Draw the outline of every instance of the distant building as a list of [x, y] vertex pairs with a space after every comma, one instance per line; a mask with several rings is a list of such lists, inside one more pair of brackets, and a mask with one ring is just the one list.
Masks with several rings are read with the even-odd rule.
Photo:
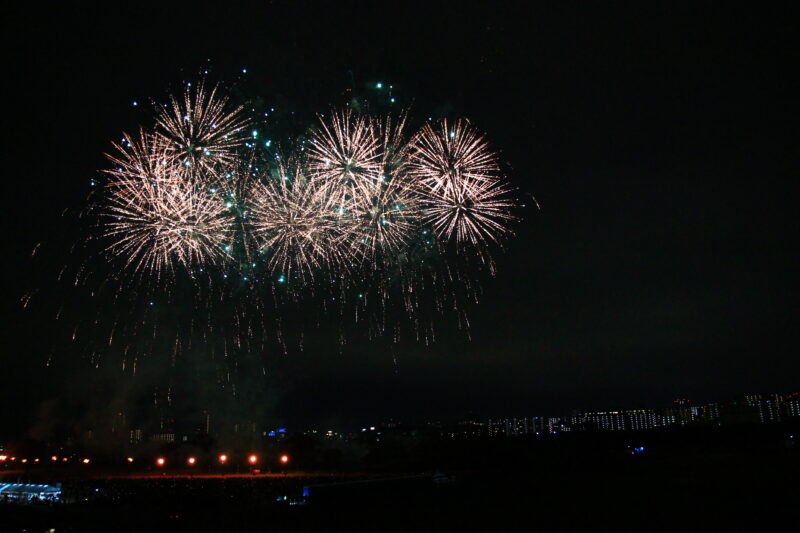
[[786, 396], [783, 400], [782, 405], [784, 416], [789, 417], [800, 417], [800, 392], [796, 392]]
[[503, 420], [497, 420], [489, 419], [487, 423], [487, 428], [488, 436], [493, 437], [505, 435], [505, 424]]
[[754, 402], [758, 410], [760, 422], [765, 423], [769, 423], [780, 422], [782, 418], [782, 405], [783, 397], [777, 394], [773, 394], [769, 395], [764, 395]]
[[700, 409], [696, 407], [692, 407], [689, 399], [684, 398], [674, 399], [672, 407], [662, 409], [662, 415], [667, 418], [665, 426], [666, 425], [676, 424], [682, 426], [687, 426], [697, 421]]
[[700, 407], [700, 413], [699, 420], [705, 423], [717, 425], [721, 424], [721, 411], [719, 403], [711, 403]]
[[626, 424], [627, 429], [636, 431], [661, 427], [665, 425], [663, 417], [652, 410], [630, 410], [625, 412]]
[[800, 417], [800, 400], [794, 400], [786, 403], [785, 407], [786, 417]]
[[545, 434], [547, 431], [547, 427], [546, 418], [542, 417], [530, 417], [530, 431], [532, 434], [539, 435]]
[[571, 428], [568, 421], [564, 419], [557, 417], [549, 417], [546, 422], [547, 428], [547, 432], [551, 434], [557, 434], [563, 432], [567, 432], [571, 430]]
[[456, 423], [450, 435], [457, 438], [478, 438], [487, 434], [487, 424], [482, 423], [474, 420], [467, 420]]
[[138, 444], [143, 440], [143, 429], [131, 429], [129, 433], [129, 443], [133, 445]]
[[616, 411], [611, 411], [607, 412], [594, 412], [582, 413], [577, 416], [575, 422], [576, 426], [588, 431], [617, 431], [625, 429], [625, 422], [623, 413]]
[[575, 430], [596, 431], [636, 431], [655, 428], [666, 425], [664, 416], [652, 410], [638, 409], [634, 410], [591, 412], [577, 413], [573, 418], [573, 426]]
[[551, 433], [561, 431], [568, 431], [569, 427], [564, 424], [560, 418], [528, 417], [515, 418], [489, 419], [486, 425], [477, 423], [479, 422], [471, 421], [472, 427], [472, 433], [477, 433], [480, 427], [480, 435], [497, 436], [513, 436]]
[[162, 433], [156, 434], [151, 435], [150, 440], [156, 442], [175, 442], [176, 435], [173, 433]]

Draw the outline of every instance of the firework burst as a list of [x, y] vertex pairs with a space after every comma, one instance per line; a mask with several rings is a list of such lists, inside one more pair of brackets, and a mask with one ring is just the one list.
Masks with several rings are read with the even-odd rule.
[[466, 119], [459, 119], [451, 124], [444, 118], [436, 129], [427, 123], [417, 134], [409, 162], [410, 172], [430, 189], [436, 189], [449, 185], [462, 178], [471, 182], [494, 181], [499, 178], [500, 173], [496, 155], [490, 148], [484, 137]]
[[463, 177], [450, 180], [445, 186], [426, 186], [423, 192], [422, 220], [430, 225], [437, 236], [443, 239], [454, 239], [460, 248], [468, 243], [476, 247], [481, 253], [485, 253], [489, 242], [498, 243], [511, 231], [507, 224], [515, 219], [512, 210], [515, 204], [510, 195], [513, 191], [510, 185], [502, 181], [491, 181]]
[[250, 226], [261, 253], [266, 254], [268, 267], [273, 273], [280, 274], [279, 281], [286, 281], [292, 278], [298, 278], [302, 281], [313, 279], [314, 272], [322, 268], [341, 267], [345, 262], [348, 251], [344, 244], [349, 227], [349, 221], [336, 201], [336, 196], [331, 195], [323, 183], [309, 178], [301, 163], [290, 161], [279, 165], [276, 172], [252, 183], [249, 192], [251, 205], [248, 218]]
[[207, 186], [189, 169], [168, 156], [169, 150], [158, 137], [143, 133], [139, 140], [125, 136], [125, 145], [116, 145], [118, 154], [108, 156], [116, 168], [106, 172], [112, 176], [106, 186], [106, 202], [102, 212], [106, 220], [103, 236], [111, 241], [107, 248], [111, 253], [125, 258], [127, 265], [137, 271], [144, 269], [158, 273], [172, 270], [175, 262], [190, 270], [194, 265], [219, 262], [226, 254], [233, 219], [225, 205], [209, 194]]
[[516, 205], [495, 153], [485, 139], [467, 120], [443, 121], [413, 129], [406, 113], [380, 117], [351, 109], [335, 110], [320, 117], [315, 127], [292, 123], [291, 112], [267, 112], [256, 103], [244, 109], [230, 104], [211, 83], [188, 86], [156, 109], [155, 124], [114, 144], [103, 186], [91, 189], [90, 204], [74, 222], [80, 239], [62, 238], [36, 252], [36, 263], [61, 262], [51, 293], [33, 290], [22, 299], [27, 309], [41, 307], [52, 324], [54, 335], [40, 335], [51, 354], [68, 353], [82, 357], [96, 367], [118, 363], [124, 374], [151, 376], [148, 367], [177, 369], [164, 373], [166, 398], [181, 365], [190, 365], [193, 373], [205, 368], [200, 390], [215, 382], [228, 398], [242, 398], [252, 407], [254, 390], [274, 374], [274, 354], [319, 347], [307, 328], [323, 337], [330, 326], [337, 328], [340, 347], [363, 338], [433, 343], [440, 324], [456, 325], [469, 336], [468, 310], [481, 298], [480, 273], [495, 272], [490, 252], [510, 234]]
[[354, 248], [364, 259], [373, 260], [382, 252], [384, 260], [390, 257], [406, 244], [412, 231], [416, 228], [417, 222], [418, 191], [415, 183], [408, 171], [407, 158], [410, 146], [405, 135], [406, 114], [402, 113], [396, 118], [388, 116], [381, 120], [373, 120], [373, 127], [380, 141], [379, 150], [380, 157], [378, 170], [375, 179], [362, 179], [351, 204], [351, 214], [355, 222], [351, 236]]
[[368, 117], [355, 115], [351, 109], [340, 111], [332, 111], [328, 117], [319, 116], [320, 127], [313, 132], [309, 141], [308, 158], [308, 168], [314, 175], [315, 179], [323, 183], [330, 195], [335, 197], [341, 208], [348, 213], [357, 207], [357, 203], [374, 188], [375, 182], [380, 179], [381, 165], [380, 141], [373, 124]]
[[435, 128], [428, 124], [423, 127], [415, 139], [409, 162], [410, 172], [419, 182], [422, 199], [421, 217], [424, 223], [429, 224], [440, 239], [454, 239], [460, 248], [468, 243], [476, 247], [484, 258], [489, 242], [499, 243], [510, 231], [508, 224], [516, 219], [512, 213], [515, 203], [511, 196], [513, 189], [501, 175], [496, 155], [489, 147], [483, 136], [466, 120], [460, 119], [451, 124], [445, 119]]
[[[158, 111], [155, 129], [133, 138], [126, 135], [109, 158], [112, 164], [100, 209], [106, 249], [123, 260], [143, 279], [182, 270], [190, 276], [168, 276], [172, 288], [195, 286], [198, 309], [235, 308], [234, 346], [244, 346], [254, 330], [266, 335], [265, 323], [279, 324], [293, 309], [306, 315], [308, 302], [315, 299], [321, 315], [334, 309], [343, 316], [352, 312], [357, 323], [366, 324], [370, 335], [392, 331], [393, 340], [399, 338], [400, 321], [407, 320], [416, 338], [432, 339], [434, 318], [454, 309], [460, 324], [469, 324], [462, 307], [478, 298], [479, 288], [469, 276], [476, 256], [494, 272], [490, 250], [510, 234], [514, 207], [513, 190], [500, 171], [497, 156], [483, 136], [465, 119], [424, 125], [418, 133], [409, 132], [406, 113], [377, 117], [347, 109], [320, 116], [318, 125], [281, 154], [270, 149], [271, 142], [247, 142], [247, 121], [240, 108], [229, 107], [227, 100], [200, 84]], [[459, 259], [448, 261], [446, 243], [454, 243]], [[271, 294], [276, 313], [267, 313], [266, 294]], [[223, 266], [201, 275], [205, 265]], [[277, 341], [283, 343], [278, 325]]]
[[190, 86], [186, 87], [181, 100], [171, 95], [169, 104], [160, 108], [156, 118], [156, 130], [179, 159], [184, 166], [191, 167], [197, 172], [202, 172], [210, 177], [235, 163], [238, 156], [237, 151], [248, 136], [248, 121], [243, 115], [241, 106], [235, 107], [228, 105], [228, 98], [217, 93], [217, 86], [208, 91], [203, 82], [194, 89]]

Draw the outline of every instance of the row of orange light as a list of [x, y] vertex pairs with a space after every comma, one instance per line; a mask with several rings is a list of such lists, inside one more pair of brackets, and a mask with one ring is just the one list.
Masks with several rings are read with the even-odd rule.
[[[254, 465], [259, 462], [259, 457], [254, 454], [250, 454], [247, 459], [249, 464]], [[159, 457], [154, 461], [159, 468], [165, 466], [167, 461], [164, 457]], [[227, 454], [221, 454], [217, 457], [219, 464], [226, 464], [229, 458]], [[16, 461], [17, 457], [13, 456], [9, 457], [6, 455], [0, 455], [0, 462], [11, 461]], [[197, 458], [193, 456], [189, 456], [186, 461], [189, 466], [194, 466], [197, 462]], [[283, 464], [288, 464], [289, 460], [288, 455], [284, 454], [279, 457], [279, 461]], [[134, 457], [126, 457], [127, 463], [134, 463]], [[80, 461], [84, 464], [89, 464], [91, 459], [85, 458]], [[51, 456], [51, 461], [55, 462], [60, 459], [56, 456]], [[28, 458], [21, 458], [20, 463], [28, 463]], [[40, 463], [40, 458], [34, 458], [33, 463]], [[63, 457], [60, 461], [66, 462], [70, 459]]]
[[[259, 457], [254, 454], [250, 454], [247, 459], [248, 463], [251, 465], [256, 465], [259, 461]], [[167, 462], [165, 457], [159, 457], [155, 460], [156, 466], [161, 467], [165, 466]], [[220, 464], [225, 464], [228, 462], [229, 456], [225, 454], [220, 454], [217, 459]], [[186, 462], [188, 466], [194, 466], [197, 462], [197, 457], [191, 456], [187, 458]], [[279, 461], [283, 464], [288, 464], [289, 460], [289, 455], [284, 454], [279, 457]], [[133, 463], [133, 458], [128, 456], [127, 461]]]
[[[0, 462], [12, 461], [16, 461], [18, 457], [14, 456], [0, 455]], [[85, 464], [90, 464], [90, 458], [85, 458], [79, 461]], [[55, 462], [59, 460], [58, 456], [51, 456], [51, 461]], [[26, 458], [21, 458], [20, 461], [22, 463], [26, 463], [30, 460]], [[63, 462], [67, 462], [69, 459], [68, 457], [64, 457], [60, 459]], [[34, 463], [39, 463], [40, 459], [35, 457], [33, 460]]]

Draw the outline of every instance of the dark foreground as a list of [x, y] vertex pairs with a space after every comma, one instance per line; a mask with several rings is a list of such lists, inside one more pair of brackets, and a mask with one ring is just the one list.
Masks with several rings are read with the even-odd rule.
[[[290, 531], [344, 530], [355, 531], [544, 530], [641, 531], [664, 530], [714, 531], [731, 529], [767, 530], [784, 519], [794, 526], [800, 501], [800, 452], [790, 437], [781, 431], [759, 437], [730, 433], [687, 432], [679, 436], [649, 434], [574, 438], [545, 444], [529, 439], [505, 439], [439, 444], [443, 475], [429, 472], [333, 478], [293, 476], [284, 478], [64, 480], [64, 496], [75, 503], [21, 506], [0, 504], [0, 532], [22, 532], [145, 531]], [[630, 453], [628, 446], [645, 446], [642, 453]]]

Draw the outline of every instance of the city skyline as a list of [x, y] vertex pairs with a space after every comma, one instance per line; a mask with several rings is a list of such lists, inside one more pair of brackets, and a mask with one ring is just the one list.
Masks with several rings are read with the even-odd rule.
[[240, 421], [230, 427], [229, 421], [213, 419], [210, 412], [204, 411], [200, 420], [177, 419], [162, 412], [157, 424], [139, 427], [126, 424], [125, 412], [119, 412], [108, 425], [84, 429], [82, 434], [65, 434], [39, 443], [51, 447], [73, 446], [95, 448], [99, 445], [111, 448], [133, 448], [155, 444], [195, 445], [201, 443], [205, 445], [246, 441], [255, 446], [278, 442], [290, 435], [306, 435], [325, 440], [351, 440], [361, 438], [365, 432], [381, 434], [381, 431], [436, 433], [443, 437], [462, 438], [531, 435], [554, 435], [573, 432], [638, 431], [684, 427], [715, 427], [800, 421], [800, 391], [786, 394], [742, 394], [732, 398], [696, 404], [685, 398], [676, 398], [670, 405], [654, 407], [617, 407], [594, 410], [573, 409], [569, 413], [528, 415], [479, 415], [473, 412], [457, 418], [439, 419], [414, 418], [403, 420], [390, 417], [370, 421], [354, 427], [309, 428], [290, 424], [285, 427], [258, 420]]

